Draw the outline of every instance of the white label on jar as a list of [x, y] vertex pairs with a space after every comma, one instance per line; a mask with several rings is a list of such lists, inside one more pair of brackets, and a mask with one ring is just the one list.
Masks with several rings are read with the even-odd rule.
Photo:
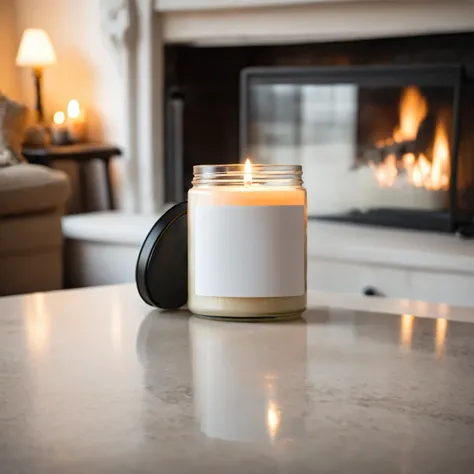
[[194, 281], [196, 294], [203, 296], [228, 297], [286, 297], [303, 295], [305, 291], [305, 225], [304, 206], [212, 206], [196, 205], [194, 208], [192, 234], [194, 241]]

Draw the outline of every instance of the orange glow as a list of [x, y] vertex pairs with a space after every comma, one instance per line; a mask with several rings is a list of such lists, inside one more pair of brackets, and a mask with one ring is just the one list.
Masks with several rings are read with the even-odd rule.
[[446, 319], [441, 318], [436, 320], [436, 354], [437, 358], [441, 358], [444, 354], [446, 335], [447, 331], [448, 323]]
[[422, 178], [424, 180], [428, 179], [430, 174], [431, 168], [431, 166], [429, 162], [424, 154], [420, 154], [418, 159], [418, 163]]
[[267, 413], [267, 426], [268, 432], [272, 441], [274, 440], [277, 434], [281, 421], [281, 412], [278, 407], [274, 401], [270, 400], [268, 404]]
[[45, 295], [41, 293], [37, 293], [26, 296], [26, 309], [25, 313], [26, 321], [25, 320], [26, 328], [27, 342], [28, 348], [34, 355], [41, 355], [45, 351], [50, 337], [50, 319], [45, 300]]
[[423, 187], [423, 178], [419, 167], [417, 163], [412, 170], [411, 179], [412, 184], [416, 186], [417, 187]]
[[414, 154], [412, 153], [408, 153], [403, 156], [403, 163], [405, 168], [407, 169], [414, 165], [416, 159]]
[[414, 316], [410, 314], [403, 314], [401, 317], [400, 343], [403, 347], [407, 347], [407, 348], [411, 347], [413, 330]]
[[374, 173], [379, 185], [382, 187], [391, 187], [394, 183], [397, 177], [398, 173], [396, 159], [395, 155], [389, 154], [382, 165], [375, 166], [371, 165], [374, 171]]
[[56, 125], [60, 125], [64, 123], [65, 121], [65, 114], [61, 111], [59, 111], [55, 113], [53, 117], [53, 121]]
[[417, 87], [411, 86], [405, 89], [402, 94], [399, 110], [400, 116], [400, 126], [395, 129], [394, 134], [395, 141], [399, 142], [405, 140], [415, 140], [420, 125], [426, 116], [428, 111], [428, 108], [426, 100], [422, 95], [420, 91]]
[[76, 119], [79, 117], [80, 113], [80, 106], [78, 101], [74, 99], [69, 101], [67, 109], [67, 114], [70, 119]]
[[[449, 166], [450, 162], [449, 143], [447, 129], [442, 119], [437, 120], [432, 150], [429, 154], [432, 158], [431, 162], [422, 152], [417, 157], [412, 153], [404, 154], [398, 164], [395, 155], [390, 154], [379, 164], [370, 164], [376, 180], [380, 187], [392, 187], [396, 182], [401, 170], [405, 171], [408, 182], [416, 187], [434, 191], [449, 189]], [[428, 111], [427, 103], [418, 88], [412, 86], [405, 89], [402, 95], [399, 110], [400, 114], [399, 119], [400, 125], [393, 131], [393, 137], [377, 142], [377, 146], [389, 146], [395, 143], [416, 140], [418, 130]]]
[[47, 32], [41, 29], [35, 29], [29, 28], [24, 31], [21, 40], [16, 59], [16, 65], [24, 67], [40, 67], [55, 64], [57, 60], [53, 45]]
[[447, 132], [445, 124], [439, 119], [436, 126], [435, 138], [433, 146], [433, 160], [431, 174], [431, 184], [433, 189], [447, 189], [449, 185], [449, 144]]
[[249, 159], [247, 159], [244, 166], [244, 185], [246, 186], [250, 186], [252, 183], [252, 167], [251, 163]]

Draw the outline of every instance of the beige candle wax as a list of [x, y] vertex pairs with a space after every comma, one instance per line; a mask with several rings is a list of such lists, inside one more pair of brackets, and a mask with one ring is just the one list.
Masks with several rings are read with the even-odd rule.
[[188, 211], [189, 247], [188, 251], [189, 285], [188, 306], [194, 313], [207, 316], [243, 318], [280, 317], [303, 312], [306, 305], [306, 191], [301, 185], [301, 167], [270, 165], [256, 165], [253, 174], [243, 172], [241, 165], [233, 165], [229, 171], [222, 173], [217, 165], [214, 180], [209, 180], [209, 175], [195, 175], [194, 186], [188, 193]]

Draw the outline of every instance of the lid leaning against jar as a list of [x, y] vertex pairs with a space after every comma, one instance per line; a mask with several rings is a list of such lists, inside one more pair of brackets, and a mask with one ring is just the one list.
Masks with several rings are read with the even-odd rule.
[[177, 309], [186, 304], [188, 296], [187, 251], [187, 202], [181, 202], [170, 209], [156, 222], [148, 234], [141, 248], [136, 265], [136, 282], [139, 294], [147, 304], [164, 309]]

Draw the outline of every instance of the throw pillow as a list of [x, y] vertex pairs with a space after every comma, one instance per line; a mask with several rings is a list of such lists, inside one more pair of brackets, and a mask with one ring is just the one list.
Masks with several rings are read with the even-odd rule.
[[20, 162], [17, 160], [9, 149], [5, 149], [1, 150], [0, 148], [0, 168], [1, 168], [17, 164]]
[[6, 166], [24, 161], [21, 153], [21, 149], [24, 138], [27, 123], [28, 113], [27, 107], [19, 103], [8, 98], [0, 92], [0, 166]]

